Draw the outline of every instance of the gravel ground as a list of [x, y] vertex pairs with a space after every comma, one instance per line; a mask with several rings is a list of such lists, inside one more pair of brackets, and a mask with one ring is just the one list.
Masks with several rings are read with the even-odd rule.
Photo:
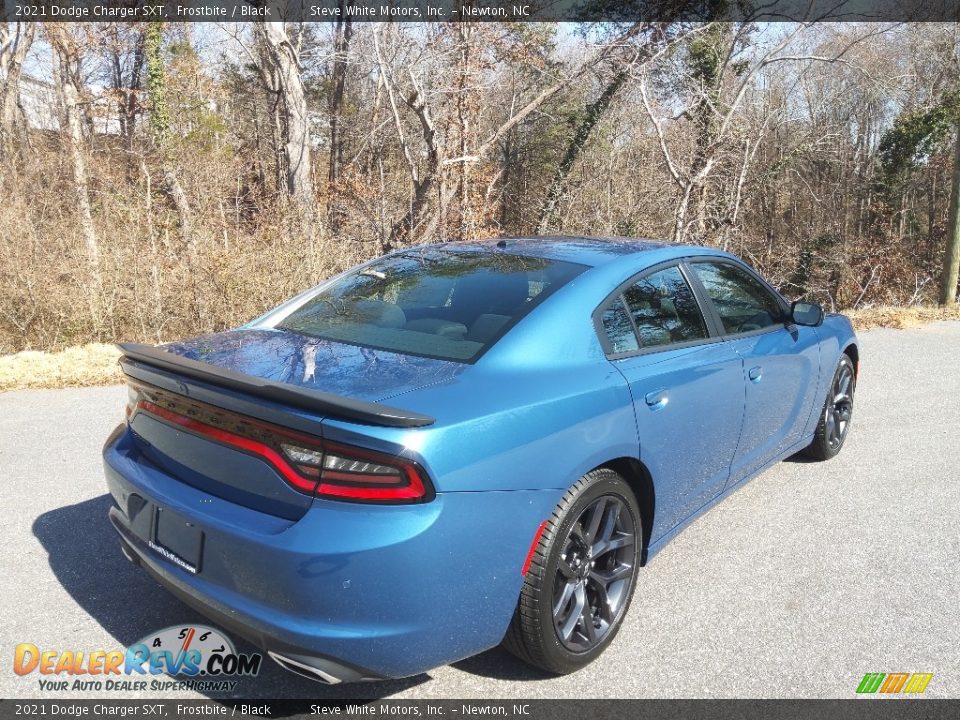
[[[853, 426], [843, 453], [828, 464], [785, 461], [754, 480], [693, 524], [643, 570], [626, 625], [610, 649], [588, 669], [562, 678], [545, 677], [497, 650], [403, 681], [330, 688], [292, 676], [268, 661], [258, 678], [243, 682], [237, 692], [245, 697], [552, 698], [645, 697], [851, 697], [864, 672], [933, 672], [926, 697], [960, 697], [960, 481], [960, 322], [941, 322], [916, 330], [874, 330], [861, 334], [862, 371]], [[104, 515], [109, 505], [98, 456], [103, 440], [120, 419], [126, 390], [120, 387], [0, 393], [0, 499], [8, 514], [2, 528], [2, 624], [0, 647], [10, 660], [15, 644], [27, 641], [50, 649], [117, 649], [165, 626], [204, 620], [123, 559]], [[84, 697], [84, 693], [41, 693], [36, 674], [18, 678], [7, 663], [0, 671], [0, 697]], [[170, 698], [203, 697], [192, 692], [172, 692]]]

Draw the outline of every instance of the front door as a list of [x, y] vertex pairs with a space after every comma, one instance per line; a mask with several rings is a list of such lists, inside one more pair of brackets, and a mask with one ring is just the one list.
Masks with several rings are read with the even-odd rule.
[[787, 324], [786, 309], [780, 299], [749, 271], [730, 261], [693, 261], [690, 266], [713, 304], [730, 344], [743, 361], [743, 378], [746, 390], [743, 426], [730, 474], [730, 483], [735, 483], [782, 454], [801, 439], [814, 404], [819, 372], [819, 344], [816, 329]]

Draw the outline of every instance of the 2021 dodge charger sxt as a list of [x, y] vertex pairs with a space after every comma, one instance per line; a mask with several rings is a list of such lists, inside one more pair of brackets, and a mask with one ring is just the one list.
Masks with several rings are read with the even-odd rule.
[[391, 253], [330, 279], [241, 328], [157, 347], [124, 344], [121, 363], [130, 387], [126, 421], [111, 435], [104, 449], [106, 477], [116, 505], [109, 512], [125, 553], [198, 611], [252, 641], [289, 670], [329, 682], [407, 676], [503, 644], [524, 660], [555, 673], [571, 672], [595, 659], [613, 639], [628, 608], [641, 566], [694, 518], [762, 469], [801, 450], [822, 461], [840, 451], [849, 427], [858, 366], [858, 345], [849, 320], [808, 303], [789, 303], [741, 260], [717, 250], [620, 239], [528, 238], [415, 247]]

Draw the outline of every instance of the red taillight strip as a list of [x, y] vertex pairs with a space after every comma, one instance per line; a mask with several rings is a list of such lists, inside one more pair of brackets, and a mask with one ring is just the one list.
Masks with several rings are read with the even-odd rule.
[[[194, 401], [186, 399], [153, 386], [128, 380], [128, 385], [132, 388], [145, 396], [137, 402], [142, 404], [146, 397], [165, 398], [170, 401], [170, 409], [179, 416], [187, 417], [181, 408], [191, 409], [203, 413], [213, 412], [222, 416], [229, 416], [244, 429], [243, 426], [250, 426], [274, 435], [279, 435], [284, 438], [293, 439], [313, 446], [317, 441], [317, 437], [272, 424], [246, 415], [242, 415]], [[133, 409], [128, 403], [127, 410], [128, 418], [132, 413]], [[226, 430], [232, 434], [244, 437], [244, 435]]]
[[269, 446], [254, 440], [237, 435], [159, 406], [149, 401], [140, 399], [137, 406], [149, 413], [182, 427], [190, 431], [254, 454], [266, 460], [292, 485], [302, 491], [312, 494], [316, 488], [316, 481], [311, 481], [298, 474], [279, 453]]
[[[420, 499], [426, 496], [426, 489], [416, 470], [411, 466], [404, 464], [400, 468], [406, 477], [408, 482], [405, 486], [383, 486], [377, 487], [333, 484], [321, 481], [316, 491], [318, 495], [327, 495], [338, 497], [372, 500], [403, 500]], [[349, 473], [336, 473], [336, 479], [350, 480]], [[324, 479], [329, 479], [331, 475], [330, 471], [325, 470], [323, 475]]]
[[527, 554], [521, 570], [521, 576], [526, 576], [541, 538], [546, 526], [547, 522], [546, 520], [539, 525]]
[[316, 468], [320, 481], [302, 476], [282, 454], [268, 444], [217, 427], [162, 406], [141, 397], [127, 415], [131, 421], [137, 411], [141, 410], [209, 439], [252, 453], [272, 465], [290, 485], [303, 492], [336, 498], [372, 501], [405, 501], [429, 499], [432, 495], [415, 464], [409, 461], [368, 450], [326, 442], [319, 438], [281, 429], [243, 416], [241, 421], [257, 426], [282, 438], [287, 437], [309, 442], [311, 447], [350, 458], [363, 459], [397, 468], [406, 480], [405, 484], [386, 484], [383, 477]]

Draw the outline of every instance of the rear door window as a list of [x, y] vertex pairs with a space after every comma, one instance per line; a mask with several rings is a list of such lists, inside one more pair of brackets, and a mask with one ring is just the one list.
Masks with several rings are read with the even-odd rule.
[[708, 337], [707, 327], [692, 290], [677, 267], [673, 266], [647, 275], [626, 290], [623, 297], [639, 336], [640, 346], [651, 347], [687, 342]]

